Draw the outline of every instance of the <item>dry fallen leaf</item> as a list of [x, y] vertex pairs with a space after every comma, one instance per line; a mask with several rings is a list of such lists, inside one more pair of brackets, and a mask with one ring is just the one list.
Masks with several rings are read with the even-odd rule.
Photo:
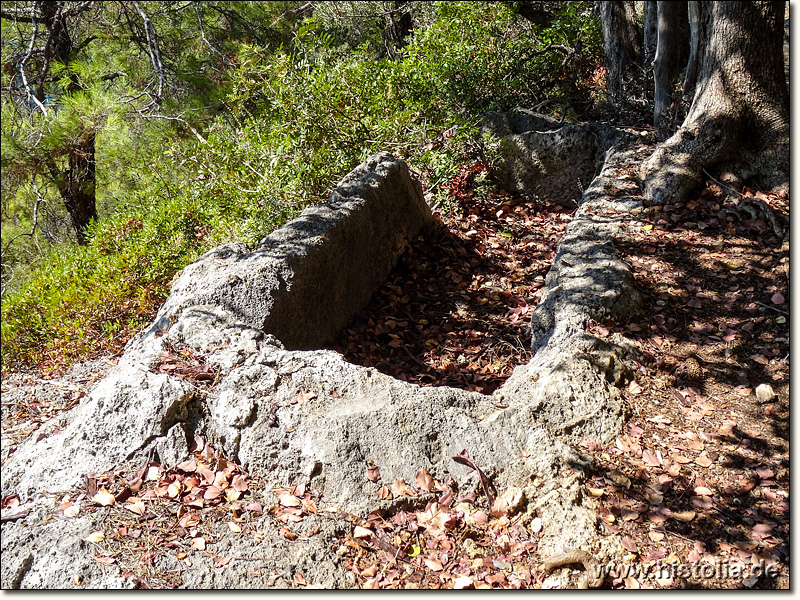
[[490, 515], [494, 517], [500, 517], [508, 515], [509, 507], [506, 499], [499, 495], [494, 501], [490, 509]]
[[224, 471], [221, 470], [216, 472], [213, 485], [218, 488], [223, 489], [228, 486], [227, 475]]
[[213, 484], [216, 476], [215, 472], [209, 468], [205, 466], [199, 466], [196, 470], [197, 474], [201, 476], [203, 479], [204, 484], [209, 485]]
[[641, 585], [637, 579], [631, 576], [624, 579], [626, 585], [626, 589], [637, 589], [635, 590], [641, 589]]
[[403, 495], [416, 496], [416, 493], [406, 484], [405, 480], [401, 478], [394, 479], [392, 486], [392, 494], [396, 497]]
[[179, 525], [184, 528], [191, 527], [199, 523], [199, 518], [197, 513], [191, 512], [184, 515], [179, 521]]
[[187, 460], [177, 465], [177, 469], [189, 473], [193, 472], [198, 469], [197, 464], [194, 460]]
[[378, 581], [377, 578], [368, 578], [364, 583], [362, 587], [362, 589], [380, 589], [380, 586]]
[[105, 539], [105, 534], [101, 531], [95, 531], [85, 538], [84, 538], [87, 542], [95, 544]]
[[381, 477], [379, 469], [377, 466], [369, 466], [366, 471], [366, 476], [369, 481], [373, 482], [377, 482]]
[[672, 516], [676, 519], [683, 522], [690, 522], [695, 518], [696, 514], [694, 511], [684, 511], [682, 512], [672, 512]]
[[302, 503], [300, 499], [288, 492], [283, 492], [278, 496], [279, 502], [282, 506], [287, 507], [298, 507], [302, 505]]
[[621, 509], [621, 517], [626, 521], [631, 521], [636, 519], [639, 517], [639, 513], [637, 511], [625, 508]]
[[353, 534], [353, 538], [368, 538], [372, 536], [373, 532], [369, 529], [365, 528], [361, 526], [355, 526]]
[[702, 454], [695, 459], [695, 463], [703, 467], [709, 467], [713, 462], [709, 457], [703, 454]]
[[248, 486], [247, 479], [245, 475], [238, 474], [234, 476], [232, 483], [233, 488], [240, 492], [244, 492], [248, 491]]
[[630, 479], [620, 470], [615, 469], [606, 473], [605, 478], [607, 482], [626, 489], [630, 489], [631, 485]]
[[655, 417], [649, 418], [647, 420], [654, 423], [659, 424], [671, 424], [671, 421], [672, 422], [670, 418], [663, 415], [656, 415]]
[[180, 494], [181, 490], [181, 483], [176, 480], [169, 485], [167, 489], [167, 495], [171, 498], [176, 498]]
[[638, 552], [638, 547], [636, 543], [633, 539], [628, 536], [624, 536], [621, 541], [623, 547], [631, 552]]
[[373, 577], [378, 574], [378, 569], [377, 565], [372, 565], [362, 570], [361, 575], [365, 577]]
[[415, 480], [416, 485], [421, 489], [426, 492], [431, 492], [435, 486], [435, 482], [433, 478], [429, 472], [426, 468], [422, 468], [417, 472]]
[[669, 519], [667, 515], [656, 512], [651, 511], [646, 514], [648, 521], [655, 523], [662, 523]]
[[657, 467], [661, 466], [661, 463], [656, 455], [649, 449], [645, 449], [642, 453], [642, 457], [645, 463], [646, 464], [651, 467]]
[[207, 488], [203, 494], [203, 498], [207, 500], [213, 500], [218, 498], [223, 494], [223, 490], [216, 486], [212, 485]]
[[146, 510], [145, 506], [143, 501], [139, 500], [132, 503], [124, 505], [126, 509], [139, 515], [143, 515]]
[[307, 402], [317, 397], [317, 392], [301, 391], [297, 397], [297, 402], [302, 403]]
[[215, 563], [217, 568], [223, 567], [229, 563], [231, 559], [232, 558], [228, 557], [213, 556], [212, 558]]
[[196, 537], [198, 538], [193, 539], [190, 547], [194, 550], [202, 551], [206, 549], [206, 542], [205, 538], [201, 537]]
[[231, 531], [235, 533], [240, 533], [242, 530], [241, 526], [236, 523], [232, 521], [230, 521], [229, 523], [228, 521], [228, 526]]
[[693, 461], [692, 460], [692, 459], [683, 455], [677, 453], [673, 453], [671, 456], [672, 460], [677, 463], [682, 464], [687, 464]]
[[754, 538], [760, 540], [770, 536], [773, 528], [772, 525], [765, 523], [758, 523], [752, 527], [751, 531]]
[[652, 541], [657, 543], [662, 541], [664, 539], [665, 535], [664, 533], [658, 531], [653, 530], [649, 531], [648, 536], [651, 540]]
[[629, 394], [636, 395], [640, 394], [644, 391], [643, 390], [639, 384], [634, 380], [629, 383], [627, 390], [628, 389]]
[[760, 478], [765, 480], [774, 477], [775, 475], [774, 471], [766, 467], [758, 467], [755, 471]]
[[115, 496], [108, 491], [104, 488], [101, 488], [92, 498], [93, 501], [103, 506], [107, 506], [111, 505], [115, 503]]
[[486, 525], [489, 521], [489, 517], [486, 513], [481, 510], [477, 510], [469, 516], [474, 521], [476, 525]]
[[76, 517], [80, 511], [80, 504], [76, 503], [67, 507], [63, 510], [65, 517], [70, 518]]
[[440, 571], [444, 569], [442, 563], [438, 560], [425, 558], [423, 561], [431, 570], [436, 571]]
[[614, 523], [616, 519], [614, 515], [609, 513], [608, 514], [602, 515], [601, 516], [601, 517], [605, 522], [610, 523]]

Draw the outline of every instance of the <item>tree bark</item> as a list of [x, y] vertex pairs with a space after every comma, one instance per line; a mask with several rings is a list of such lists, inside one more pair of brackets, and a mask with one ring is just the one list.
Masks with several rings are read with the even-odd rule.
[[393, 60], [398, 59], [398, 51], [405, 47], [407, 43], [406, 39], [413, 29], [413, 18], [411, 12], [405, 5], [407, 4], [406, 0], [395, 0], [393, 3], [393, 9], [391, 13], [385, 17], [384, 38], [384, 44], [387, 50], [389, 57]]
[[688, 12], [690, 31], [690, 51], [685, 73], [685, 79], [682, 93], [684, 97], [690, 96], [693, 92], [696, 84], [699, 68], [700, 45], [701, 41], [700, 32], [700, 2], [696, 0], [688, 0]]
[[657, 6], [657, 47], [653, 65], [654, 77], [654, 126], [661, 134], [674, 132], [674, 126], [670, 127], [672, 119], [666, 118], [670, 108], [675, 100], [676, 85], [680, 67], [680, 54], [676, 49], [681, 47], [680, 22], [681, 13], [687, 12], [687, 3], [683, 1], [658, 1]]
[[643, 4], [643, 65], [646, 70], [651, 67], [656, 54], [658, 35], [657, 8], [658, 3], [654, 0], [646, 0]]
[[783, 1], [730, 2], [719, 1], [700, 4], [701, 59], [697, 85], [692, 104], [682, 125], [674, 135], [660, 146], [642, 166], [641, 172], [646, 197], [656, 203], [679, 202], [701, 184], [703, 171], [719, 165], [747, 180], [752, 180], [761, 187], [775, 191], [788, 188], [789, 158], [789, 98], [783, 75]]
[[[88, 131], [79, 136], [78, 141], [71, 144], [68, 150], [68, 170], [58, 169], [52, 161], [49, 166], [50, 171], [54, 178], [75, 231], [78, 245], [88, 244], [87, 229], [91, 221], [98, 218], [96, 207], [95, 132]], [[54, 60], [61, 63], [68, 69], [72, 58], [74, 48], [64, 10], [65, 3], [47, 0], [40, 3], [43, 20], [48, 32], [48, 41], [45, 50], [45, 60], [49, 61]], [[71, 73], [67, 93], [75, 93], [81, 89], [80, 81], [75, 74]], [[44, 93], [42, 84], [40, 101], [44, 101]]]
[[631, 81], [636, 75], [636, 63], [641, 62], [642, 52], [642, 36], [635, 19], [635, 7], [633, 1], [599, 1], [596, 5], [599, 12], [603, 33], [605, 57], [607, 92], [610, 103], [614, 106], [623, 106], [627, 104], [628, 90]]
[[95, 133], [90, 133], [70, 148], [69, 159], [69, 168], [65, 173], [58, 187], [76, 233], [78, 244], [83, 245], [88, 244], [87, 229], [91, 221], [98, 218], [95, 199]]

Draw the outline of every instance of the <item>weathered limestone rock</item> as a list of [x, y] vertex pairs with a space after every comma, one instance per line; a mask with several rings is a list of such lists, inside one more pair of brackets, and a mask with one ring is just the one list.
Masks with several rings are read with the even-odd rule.
[[594, 178], [605, 147], [593, 127], [585, 124], [559, 124], [553, 119], [545, 116], [514, 111], [510, 112], [490, 112], [485, 115], [482, 130], [494, 137], [499, 148], [503, 163], [497, 176], [498, 181], [505, 189], [523, 193], [538, 199], [569, 207], [577, 206], [584, 190]]
[[[253, 254], [233, 244], [209, 253], [186, 269], [153, 324], [130, 343], [119, 363], [71, 413], [62, 431], [20, 444], [2, 466], [2, 493], [33, 499], [27, 518], [3, 524], [2, 587], [73, 588], [76, 573], [87, 588], [129, 586], [116, 565], [98, 567], [83, 536], [101, 525], [103, 509], [75, 520], [43, 521], [58, 503], [58, 492], [81, 487], [86, 473], [138, 466], [152, 449], [168, 467], [188, 456], [190, 440], [200, 434], [270, 489], [303, 483], [321, 492], [320, 514], [306, 519], [320, 532], [301, 543], [289, 544], [266, 514], [257, 523], [264, 536], [258, 544], [220, 529], [215, 551], [239, 558], [220, 571], [209, 556], [192, 556], [192, 568], [168, 555], [158, 557], [156, 568], [179, 571], [184, 587], [259, 587], [263, 581], [247, 576], [250, 559], [277, 576], [275, 587], [285, 587], [296, 567], [320, 587], [354, 586], [331, 547], [346, 525], [325, 516], [342, 510], [360, 515], [378, 508], [391, 515], [398, 502], [377, 500], [377, 485], [364, 476], [368, 463], [378, 465], [383, 481], [412, 480], [423, 466], [440, 482], [452, 477], [462, 490], [480, 488], [476, 475], [450, 458], [464, 449], [502, 491], [512, 489], [527, 519], [540, 516], [544, 524], [539, 550], [552, 554], [578, 547], [603, 557], [617, 550], [598, 534], [596, 516], [582, 504], [582, 486], [592, 462], [573, 446], [585, 436], [607, 441], [619, 432], [625, 415], [619, 387], [628, 380], [634, 351], [619, 340], [595, 338], [584, 331], [588, 319], [621, 318], [638, 303], [625, 264], [618, 260], [610, 242], [619, 226], [610, 219], [592, 226], [598, 207], [609, 202], [605, 187], [625, 155], [610, 152], [606, 168], [587, 194], [560, 250], [532, 324], [535, 354], [530, 364], [517, 369], [504, 388], [490, 396], [449, 388], [422, 388], [349, 363], [332, 351], [308, 350], [334, 334], [379, 285], [406, 244], [431, 215], [402, 164], [387, 155], [375, 156], [345, 179], [327, 206], [311, 209], [267, 238]], [[176, 376], [157, 372], [155, 365], [170, 348], [188, 348], [218, 373], [217, 385], [203, 390]], [[613, 203], [621, 211], [627, 200]]]
[[617, 198], [609, 195], [609, 184], [618, 177], [622, 166], [637, 158], [630, 153], [609, 150], [602, 172], [589, 186], [573, 219], [568, 226], [546, 280], [541, 301], [532, 314], [531, 325], [533, 358], [528, 364], [517, 368], [504, 386], [503, 392], [507, 397], [523, 396], [536, 406], [539, 421], [554, 435], [576, 443], [585, 437], [605, 443], [613, 440], [621, 430], [625, 416], [620, 388], [631, 380], [633, 360], [640, 359], [637, 349], [621, 335], [604, 340], [585, 332], [588, 321], [602, 323], [609, 318], [622, 320], [638, 308], [641, 300], [635, 288], [629, 265], [618, 258], [613, 239], [622, 235], [621, 222], [628, 211], [638, 206], [639, 200], [626, 196]]
[[185, 268], [153, 323], [138, 339], [151, 335], [159, 328], [166, 330], [185, 307], [207, 304], [220, 306], [229, 310], [246, 325], [274, 335], [289, 349], [316, 349], [334, 337], [350, 318], [365, 306], [373, 292], [383, 283], [410, 241], [432, 217], [418, 181], [412, 179], [405, 163], [385, 152], [373, 156], [346, 176], [332, 194], [327, 204], [312, 207], [265, 238], [252, 253], [241, 243], [226, 244], [212, 250]]

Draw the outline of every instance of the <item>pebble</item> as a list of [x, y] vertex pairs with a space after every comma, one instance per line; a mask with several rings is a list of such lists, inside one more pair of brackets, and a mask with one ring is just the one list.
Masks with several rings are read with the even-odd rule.
[[774, 399], [776, 395], [771, 385], [767, 384], [760, 384], [755, 388], [755, 393], [757, 400], [761, 403], [766, 403], [770, 402]]

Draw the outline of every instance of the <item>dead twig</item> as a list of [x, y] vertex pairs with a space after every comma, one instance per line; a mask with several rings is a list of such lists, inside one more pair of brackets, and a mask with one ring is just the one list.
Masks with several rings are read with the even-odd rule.
[[586, 573], [578, 584], [578, 589], [598, 588], [603, 582], [604, 578], [597, 567], [597, 562], [594, 556], [589, 552], [582, 550], [569, 550], [569, 551], [556, 555], [545, 560], [543, 566], [545, 573], [550, 573], [556, 568], [572, 564], [580, 564], [585, 567]]

